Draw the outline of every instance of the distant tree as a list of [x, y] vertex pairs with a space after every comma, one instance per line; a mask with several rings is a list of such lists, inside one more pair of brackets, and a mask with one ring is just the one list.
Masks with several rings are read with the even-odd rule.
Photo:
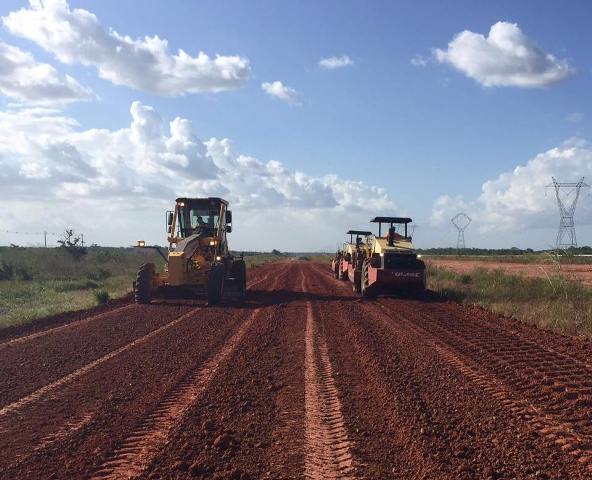
[[279, 250], [275, 249], [273, 249], [271, 253], [274, 255], [282, 255], [282, 254]]
[[81, 245], [82, 241], [82, 236], [76, 236], [73, 229], [66, 229], [62, 239], [57, 241], [61, 248], [65, 249], [75, 260], [78, 260], [87, 254], [87, 250]]

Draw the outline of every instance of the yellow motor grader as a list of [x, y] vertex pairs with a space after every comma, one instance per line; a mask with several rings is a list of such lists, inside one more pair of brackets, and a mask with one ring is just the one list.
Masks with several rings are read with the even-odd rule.
[[246, 266], [243, 257], [236, 258], [229, 253], [227, 236], [232, 230], [232, 213], [228, 208], [228, 202], [215, 196], [207, 198], [177, 198], [174, 210], [166, 213], [169, 248], [166, 256], [158, 247], [146, 246], [144, 241], [138, 241], [137, 247], [156, 249], [166, 261], [164, 271], [156, 272], [154, 263], [146, 263], [139, 268], [134, 286], [135, 298], [136, 303], [148, 303], [157, 295], [169, 291], [186, 293], [192, 295], [206, 292], [209, 305], [219, 303], [225, 293], [244, 296], [246, 291]]

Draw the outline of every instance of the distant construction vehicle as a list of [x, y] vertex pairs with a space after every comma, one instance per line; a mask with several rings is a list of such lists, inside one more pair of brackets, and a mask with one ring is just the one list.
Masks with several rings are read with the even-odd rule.
[[350, 230], [346, 232], [350, 237], [350, 242], [345, 242], [342, 247], [337, 253], [332, 263], [332, 267], [336, 278], [340, 280], [350, 280], [353, 285], [353, 291], [360, 292], [363, 261], [366, 255], [368, 238], [373, 234], [369, 231], [354, 230]]
[[246, 266], [242, 257], [236, 258], [229, 253], [227, 236], [232, 230], [232, 213], [228, 208], [228, 202], [215, 196], [206, 198], [177, 198], [174, 210], [166, 213], [169, 248], [166, 256], [158, 247], [146, 246], [144, 241], [138, 241], [137, 246], [156, 249], [166, 261], [164, 271], [157, 273], [154, 263], [147, 263], [140, 266], [134, 286], [135, 302], [143, 304], [148, 303], [156, 296], [170, 292], [188, 297], [205, 292], [209, 304], [218, 304], [226, 292], [244, 296], [246, 289]]
[[[371, 296], [381, 293], [406, 292], [420, 292], [425, 290], [426, 283], [425, 264], [418, 256], [412, 244], [412, 239], [408, 232], [408, 224], [412, 222], [412, 218], [402, 217], [375, 217], [370, 223], [378, 223], [379, 227], [378, 236], [371, 236], [367, 245], [368, 250], [363, 262], [361, 284], [360, 290], [363, 296]], [[382, 224], [389, 224], [386, 236], [382, 237]], [[395, 225], [402, 226], [402, 233], [397, 232]]]
[[[344, 244], [343, 249], [337, 253], [332, 265], [336, 278], [343, 279], [348, 279], [352, 282], [354, 291], [359, 292], [365, 297], [373, 296], [378, 294], [424, 292], [426, 285], [425, 264], [418, 256], [412, 244], [412, 239], [408, 232], [408, 224], [412, 222], [412, 218], [402, 217], [375, 217], [370, 222], [379, 224], [379, 231], [377, 237], [370, 232], [351, 230], [347, 233], [352, 235], [352, 242]], [[389, 225], [385, 236], [381, 236], [383, 224]], [[366, 239], [362, 241], [359, 235], [363, 235]], [[357, 236], [354, 244], [353, 235]], [[402, 232], [396, 231], [398, 226]]]

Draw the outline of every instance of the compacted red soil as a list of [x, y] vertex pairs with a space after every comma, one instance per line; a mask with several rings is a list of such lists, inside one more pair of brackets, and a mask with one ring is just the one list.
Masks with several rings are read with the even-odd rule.
[[265, 265], [250, 271], [248, 298], [208, 308], [202, 299], [158, 301], [150, 305], [118, 304], [103, 310], [56, 318], [27, 330], [13, 332], [0, 340], [0, 479], [95, 478], [350, 479], [592, 479], [592, 349], [589, 343], [541, 331], [482, 310], [434, 300], [385, 298], [361, 300], [352, 291], [350, 283], [335, 280], [325, 265], [295, 261]]

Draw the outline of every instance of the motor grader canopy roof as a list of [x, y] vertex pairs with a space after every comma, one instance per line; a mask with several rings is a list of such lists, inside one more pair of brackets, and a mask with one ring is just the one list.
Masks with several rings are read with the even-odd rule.
[[412, 222], [412, 219], [407, 217], [392, 217], [383, 216], [379, 217], [375, 217], [374, 219], [370, 220], [371, 223], [390, 223], [403, 224], [407, 224]]

